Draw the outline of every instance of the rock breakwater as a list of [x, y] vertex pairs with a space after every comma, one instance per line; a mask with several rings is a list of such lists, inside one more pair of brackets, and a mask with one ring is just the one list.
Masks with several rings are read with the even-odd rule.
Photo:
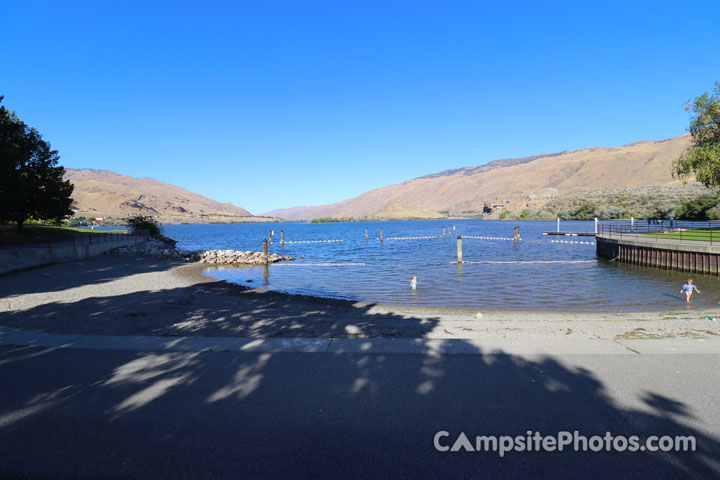
[[226, 250], [211, 250], [200, 253], [199, 258], [200, 263], [227, 265], [259, 265], [267, 263], [274, 263], [282, 261], [294, 261], [295, 257], [282, 256], [273, 253], [268, 255], [266, 263], [264, 254], [261, 252]]

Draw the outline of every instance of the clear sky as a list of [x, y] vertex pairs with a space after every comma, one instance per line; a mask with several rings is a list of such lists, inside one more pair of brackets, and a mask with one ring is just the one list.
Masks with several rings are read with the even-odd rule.
[[60, 154], [65, 167], [102, 169], [169, 182], [221, 201], [230, 201], [257, 214], [282, 207], [328, 203], [353, 197], [367, 190], [456, 167], [484, 164], [490, 160], [678, 136], [686, 132], [688, 117], [682, 103], [710, 89], [720, 77], [720, 1], [594, 1], [342, 1], [144, 1], [1, 0], [0, 5], [0, 95], [5, 95], [4, 105], [39, 130]]

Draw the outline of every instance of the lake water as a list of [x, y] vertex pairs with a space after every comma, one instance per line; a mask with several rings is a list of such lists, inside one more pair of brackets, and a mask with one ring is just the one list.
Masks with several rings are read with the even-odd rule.
[[[556, 229], [556, 221], [427, 220], [421, 221], [361, 222], [316, 224], [296, 223], [188, 225], [164, 226], [165, 234], [177, 240], [180, 248], [193, 250], [224, 249], [261, 251], [269, 230], [276, 231], [270, 252], [296, 257], [297, 261], [256, 267], [208, 267], [205, 272], [209, 276], [243, 285], [293, 293], [391, 304], [496, 309], [602, 310], [627, 311], [685, 308], [684, 297], [679, 293], [689, 274], [619, 264], [596, 258], [593, 237], [565, 237], [543, 236], [541, 232]], [[717, 307], [720, 282], [715, 276], [692, 274], [703, 294], [694, 296], [693, 306]], [[512, 241], [463, 238], [464, 265], [457, 265], [457, 235], [512, 238], [514, 226], [520, 226], [522, 240], [516, 245]], [[593, 221], [563, 221], [560, 226], [563, 231], [592, 232]], [[285, 241], [342, 240], [336, 243], [305, 243], [280, 245], [280, 230], [285, 233]], [[584, 241], [593, 241], [593, 245], [550, 243], [554, 239]], [[436, 236], [431, 239], [393, 240], [387, 237], [413, 237]], [[442, 226], [454, 228], [449, 238], [442, 240]], [[412, 275], [418, 275], [417, 291], [409, 289]], [[365, 241], [365, 227], [369, 228], [369, 242]], [[384, 231], [384, 243], [379, 241], [381, 227]]]

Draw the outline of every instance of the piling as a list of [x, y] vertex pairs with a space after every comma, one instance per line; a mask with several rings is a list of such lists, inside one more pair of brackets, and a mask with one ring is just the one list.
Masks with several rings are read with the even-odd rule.
[[460, 234], [457, 238], [457, 253], [458, 263], [460, 264], [464, 263], [462, 261], [462, 237]]
[[443, 238], [445, 241], [446, 237], [446, 228], [447, 227], [443, 226]]
[[281, 230], [281, 242], [280, 240], [281, 247], [284, 247], [284, 230]]
[[384, 239], [383, 228], [380, 228], [380, 241], [382, 244]]
[[272, 241], [273, 231], [271, 230], [269, 230], [268, 238], [270, 246], [271, 244], [272, 246]]
[[263, 241], [263, 256], [265, 264], [266, 264], [269, 262], [268, 253], [268, 241], [269, 240], [265, 239]]
[[368, 227], [366, 227], [365, 230], [365, 239], [367, 243], [368, 241]]

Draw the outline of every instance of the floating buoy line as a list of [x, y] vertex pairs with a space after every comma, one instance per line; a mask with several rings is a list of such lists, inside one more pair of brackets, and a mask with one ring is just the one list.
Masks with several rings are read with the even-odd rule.
[[[537, 260], [535, 261], [463, 261], [462, 264], [570, 264], [593, 263], [597, 263], [596, 260], [549, 260], [547, 261]], [[452, 263], [458, 263], [456, 262], [449, 262]]]
[[298, 267], [311, 266], [325, 266], [329, 267], [340, 266], [365, 266], [365, 263], [277, 263], [272, 265], [273, 267], [278, 266], [294, 266]]
[[343, 240], [317, 240], [313, 241], [285, 241], [280, 243], [291, 244], [300, 244], [319, 243], [328, 243], [339, 242], [343, 242]]
[[[464, 235], [463, 234], [462, 239], [475, 239], [496, 240], [504, 240], [511, 241], [515, 240], [514, 238], [500, 237], [495, 237], [475, 236], [468, 236]], [[517, 240], [520, 240], [519, 236]]]

